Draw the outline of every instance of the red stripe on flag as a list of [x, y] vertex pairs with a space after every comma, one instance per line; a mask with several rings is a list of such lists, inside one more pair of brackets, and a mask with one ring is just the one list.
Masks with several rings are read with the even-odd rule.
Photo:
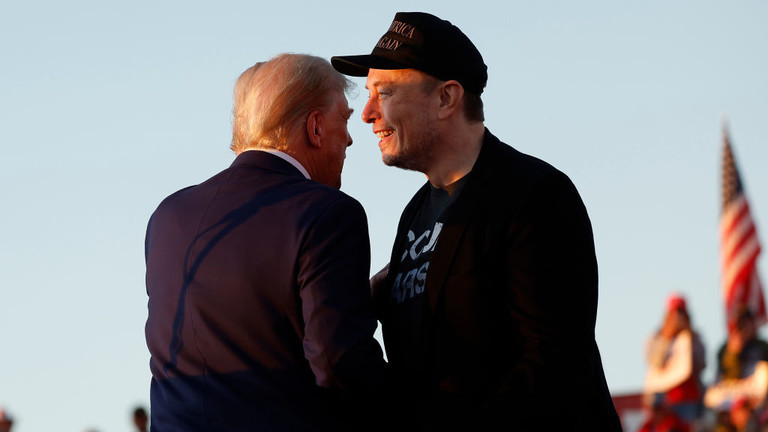
[[742, 189], [737, 169], [730, 150], [730, 143], [725, 133], [724, 148], [724, 176], [723, 180], [724, 206], [720, 223], [722, 285], [722, 291], [725, 302], [728, 326], [732, 327], [735, 323], [737, 313], [743, 308], [747, 308], [753, 315], [759, 324], [767, 323], [768, 319], [762, 287], [756, 267], [756, 261], [761, 249], [748, 203]]

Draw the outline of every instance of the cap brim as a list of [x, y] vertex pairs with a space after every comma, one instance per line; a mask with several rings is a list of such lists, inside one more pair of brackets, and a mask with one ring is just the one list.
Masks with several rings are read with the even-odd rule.
[[335, 56], [331, 58], [331, 64], [337, 71], [345, 75], [363, 77], [367, 76], [369, 69], [381, 69], [385, 70], [404, 69], [412, 68], [412, 66], [388, 59], [373, 55], [359, 55], [355, 56]]

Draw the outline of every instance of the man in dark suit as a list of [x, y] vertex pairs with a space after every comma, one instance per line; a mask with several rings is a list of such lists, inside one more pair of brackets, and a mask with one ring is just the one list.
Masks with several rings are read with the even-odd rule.
[[447, 21], [425, 13], [399, 13], [370, 55], [333, 57], [332, 65], [343, 74], [367, 77], [368, 100], [361, 117], [373, 126], [385, 164], [426, 173], [428, 181], [406, 206], [401, 218], [384, 283], [372, 281], [389, 364], [403, 381], [400, 409], [408, 429], [429, 430], [613, 431], [622, 429], [608, 390], [594, 333], [597, 307], [597, 267], [590, 221], [578, 192], [567, 176], [543, 161], [521, 153], [498, 140], [485, 128], [481, 95], [487, 80], [487, 69], [478, 50], [460, 30]]
[[230, 167], [198, 185], [183, 189], [164, 199], [150, 219], [146, 239], [146, 280], [150, 306], [145, 335], [151, 355], [151, 426], [153, 431], [314, 431], [365, 430], [370, 428], [354, 422], [371, 406], [385, 368], [382, 351], [373, 337], [376, 323], [369, 287], [370, 255], [366, 215], [360, 203], [338, 190], [346, 148], [353, 143], [346, 128], [351, 112], [344, 94], [350, 82], [324, 59], [303, 55], [284, 54], [246, 70], [236, 83], [232, 148], [237, 156]]

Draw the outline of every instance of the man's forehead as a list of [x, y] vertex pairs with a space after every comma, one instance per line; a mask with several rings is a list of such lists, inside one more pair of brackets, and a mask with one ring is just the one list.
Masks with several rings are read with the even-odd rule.
[[342, 114], [346, 116], [350, 116], [354, 110], [349, 106], [349, 103], [347, 98], [345, 94], [344, 97], [338, 101], [337, 106], [339, 110]]
[[397, 69], [391, 70], [369, 69], [366, 82], [366, 88], [379, 85], [386, 84], [415, 83], [422, 82], [429, 77], [427, 74], [416, 69]]
[[324, 105], [325, 109], [332, 111], [337, 112], [343, 116], [349, 116], [354, 111], [349, 105], [348, 99], [346, 93], [343, 91], [335, 91], [331, 93], [330, 98], [326, 101]]

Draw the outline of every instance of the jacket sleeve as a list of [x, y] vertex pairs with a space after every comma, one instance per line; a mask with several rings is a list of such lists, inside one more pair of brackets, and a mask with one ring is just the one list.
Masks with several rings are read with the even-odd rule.
[[298, 263], [298, 279], [304, 328], [303, 349], [319, 386], [327, 388], [358, 389], [374, 389], [378, 387], [385, 365], [381, 348], [373, 336], [377, 326], [369, 287], [370, 251], [367, 223], [363, 208], [358, 202], [344, 195], [327, 205], [321, 213], [317, 214], [304, 240]]
[[506, 306], [522, 351], [508, 378], [514, 402], [521, 412], [545, 415], [541, 408], [556, 406], [569, 411], [562, 416], [573, 417], [574, 424], [602, 418], [602, 413], [613, 412], [594, 333], [597, 310], [598, 288], [597, 265], [592, 229], [585, 207], [575, 187], [564, 174], [555, 171], [539, 178], [521, 197], [514, 220], [509, 226], [502, 255], [503, 282], [506, 292]]

